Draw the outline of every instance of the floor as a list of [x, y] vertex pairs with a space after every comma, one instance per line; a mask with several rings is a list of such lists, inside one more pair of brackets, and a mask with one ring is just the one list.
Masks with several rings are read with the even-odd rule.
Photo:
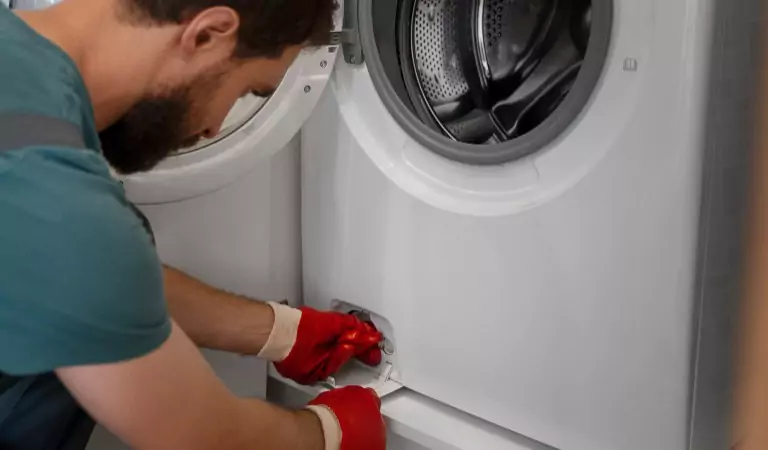
[[[123, 444], [116, 438], [101, 427], [97, 427], [86, 450], [130, 450], [129, 447]], [[391, 434], [388, 438], [387, 450], [430, 450], [417, 444], [411, 443], [400, 437]]]

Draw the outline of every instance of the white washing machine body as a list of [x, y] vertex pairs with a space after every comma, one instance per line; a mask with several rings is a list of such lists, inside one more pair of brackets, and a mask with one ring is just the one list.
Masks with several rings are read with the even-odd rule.
[[[690, 436], [692, 378], [690, 365], [695, 352], [694, 286], [701, 183], [702, 138], [713, 13], [712, 1], [614, 0], [609, 44], [599, 79], [583, 110], [556, 138], [529, 155], [501, 165], [467, 165], [438, 155], [441, 141], [413, 129], [414, 115], [400, 114], [390, 85], [383, 82], [384, 63], [371, 36], [374, 2], [361, 0], [359, 22], [365, 64], [338, 64], [331, 85], [302, 134], [302, 164], [304, 303], [324, 310], [344, 303], [370, 311], [395, 345], [397, 358], [393, 378], [417, 398], [430, 399], [480, 419], [501, 436], [508, 429], [554, 447], [571, 450], [685, 449]], [[454, 441], [458, 422], [449, 421], [427, 433], [446, 443]], [[487, 448], [476, 442], [460, 448]]]

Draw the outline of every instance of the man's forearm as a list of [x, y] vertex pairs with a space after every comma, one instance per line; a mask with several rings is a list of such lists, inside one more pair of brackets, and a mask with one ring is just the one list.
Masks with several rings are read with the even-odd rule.
[[274, 323], [274, 314], [272, 308], [262, 302], [255, 301], [219, 290], [189, 276], [178, 270], [166, 266], [164, 272], [166, 298], [171, 315], [188, 336], [200, 347], [251, 355], [258, 354], [266, 343]]
[[[224, 446], [220, 445], [216, 448], [229, 448], [233, 449], [250, 448], [254, 445], [259, 445], [259, 448], [268, 448], [283, 449], [292, 448], [304, 450], [324, 450], [325, 447], [321, 422], [316, 414], [306, 410], [302, 411], [290, 411], [253, 399], [244, 399], [241, 404], [242, 412], [236, 416], [241, 422], [241, 429], [253, 429], [255, 424], [264, 425], [265, 417], [271, 418], [274, 422], [274, 427], [262, 427], [264, 431], [260, 433], [251, 433], [251, 435], [258, 434], [255, 440], [248, 439], [248, 446], [242, 442], [230, 442]], [[267, 407], [272, 411], [264, 411]]]
[[196, 347], [177, 325], [173, 323], [171, 334], [161, 346], [149, 354], [127, 361], [60, 368], [56, 373], [67, 388], [92, 417], [133, 448], [149, 450], [166, 449], [204, 450], [209, 449], [234, 450], [246, 449], [283, 450], [321, 450], [325, 448], [325, 435], [320, 414], [325, 414], [333, 420], [331, 412], [292, 411], [255, 399], [243, 399], [235, 397], [218, 378], [200, 354]]

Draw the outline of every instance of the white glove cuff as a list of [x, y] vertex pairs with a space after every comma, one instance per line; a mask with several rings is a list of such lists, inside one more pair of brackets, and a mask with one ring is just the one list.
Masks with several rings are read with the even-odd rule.
[[257, 356], [264, 359], [274, 362], [279, 362], [284, 360], [290, 353], [296, 341], [298, 329], [302, 314], [300, 310], [292, 308], [288, 306], [273, 302], [266, 303], [273, 309], [274, 315], [274, 324], [266, 343]]
[[325, 442], [325, 450], [340, 450], [340, 448], [342, 437], [342, 432], [335, 414], [327, 407], [319, 405], [313, 405], [305, 407], [314, 413], [319, 417], [323, 430]]

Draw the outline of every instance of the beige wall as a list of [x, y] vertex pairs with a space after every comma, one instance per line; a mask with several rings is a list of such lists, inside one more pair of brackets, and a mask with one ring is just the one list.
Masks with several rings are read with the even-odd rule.
[[751, 211], [748, 240], [745, 299], [742, 304], [740, 334], [740, 359], [737, 368], [737, 385], [735, 402], [734, 429], [733, 441], [738, 443], [734, 448], [741, 450], [768, 450], [768, 57], [768, 32], [763, 36], [763, 46], [764, 72], [761, 77], [762, 90], [759, 94], [760, 103], [756, 144], [753, 163]]

